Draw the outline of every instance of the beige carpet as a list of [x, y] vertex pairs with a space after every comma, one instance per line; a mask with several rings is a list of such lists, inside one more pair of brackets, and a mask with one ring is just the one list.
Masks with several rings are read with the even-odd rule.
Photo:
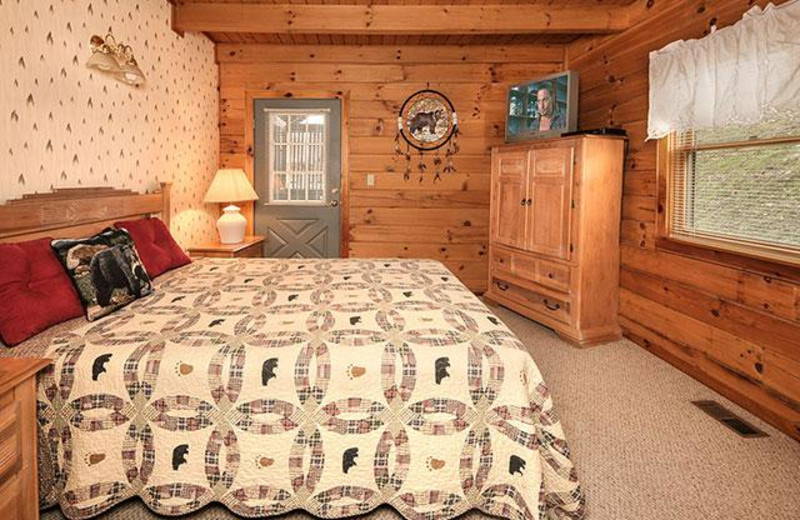
[[[588, 511], [587, 520], [788, 520], [800, 517], [800, 444], [765, 424], [671, 366], [628, 341], [623, 341], [587, 350], [574, 349], [561, 341], [551, 332], [512, 312], [496, 307], [497, 314], [514, 330], [530, 349], [552, 391], [587, 497]], [[697, 409], [689, 401], [699, 399], [716, 399], [769, 433], [767, 438], [744, 440]], [[121, 520], [139, 520], [155, 517], [136, 500], [118, 506], [103, 518]], [[195, 520], [236, 519], [222, 507], [211, 507], [186, 517]], [[370, 520], [393, 520], [401, 518], [392, 509], [384, 508], [366, 517]], [[306, 514], [291, 514], [279, 518], [283, 520], [312, 519]], [[64, 518], [52, 509], [42, 515], [47, 520]], [[486, 517], [470, 513], [462, 518], [471, 520]]]

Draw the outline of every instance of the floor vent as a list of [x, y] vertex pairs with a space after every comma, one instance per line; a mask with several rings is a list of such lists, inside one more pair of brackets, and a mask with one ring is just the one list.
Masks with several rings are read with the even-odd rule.
[[700, 400], [691, 402], [704, 412], [738, 434], [743, 437], [749, 438], [768, 437], [766, 433], [760, 430], [750, 423], [735, 414], [717, 402], [710, 400]]

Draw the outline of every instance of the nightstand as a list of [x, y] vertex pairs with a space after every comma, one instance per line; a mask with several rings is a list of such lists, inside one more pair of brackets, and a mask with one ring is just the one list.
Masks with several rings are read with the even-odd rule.
[[52, 363], [50, 359], [26, 358], [7, 358], [0, 360], [0, 518], [34, 520], [39, 518], [38, 478], [37, 473], [37, 437], [36, 374]]
[[246, 236], [242, 243], [232, 244], [222, 244], [217, 241], [203, 244], [189, 248], [189, 255], [194, 258], [203, 257], [226, 258], [261, 258], [263, 255], [263, 249], [265, 238], [261, 236]]

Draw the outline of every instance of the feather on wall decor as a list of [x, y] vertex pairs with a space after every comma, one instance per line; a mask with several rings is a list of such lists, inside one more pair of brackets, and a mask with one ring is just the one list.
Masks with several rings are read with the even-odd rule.
[[[103, 186], [131, 189], [142, 192], [156, 189], [159, 181], [172, 181], [172, 231], [183, 246], [215, 238], [216, 207], [202, 203], [203, 196], [217, 169], [219, 148], [218, 125], [218, 73], [212, 42], [202, 35], [188, 34], [181, 38], [170, 29], [170, 6], [165, 0], [0, 0], [0, 118], [2, 125], [0, 202], [28, 193], [46, 192], [53, 188]], [[112, 32], [135, 48], [137, 59], [149, 82], [133, 89], [86, 65], [92, 34]]]

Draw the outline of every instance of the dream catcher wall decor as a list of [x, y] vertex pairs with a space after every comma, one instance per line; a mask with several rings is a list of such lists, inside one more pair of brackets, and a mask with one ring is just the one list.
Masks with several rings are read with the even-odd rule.
[[[454, 157], [460, 150], [457, 143], [458, 129], [457, 115], [451, 102], [446, 96], [436, 90], [426, 89], [412, 94], [402, 105], [397, 121], [397, 134], [395, 138], [395, 155], [405, 161], [404, 180], [409, 181], [415, 165], [419, 173], [419, 182], [423, 181], [425, 172], [429, 169], [425, 154], [433, 152], [432, 165], [434, 172], [434, 182], [441, 180], [441, 174], [455, 172]], [[401, 137], [405, 142], [405, 146], [401, 141]], [[415, 152], [418, 157], [414, 159]]]

